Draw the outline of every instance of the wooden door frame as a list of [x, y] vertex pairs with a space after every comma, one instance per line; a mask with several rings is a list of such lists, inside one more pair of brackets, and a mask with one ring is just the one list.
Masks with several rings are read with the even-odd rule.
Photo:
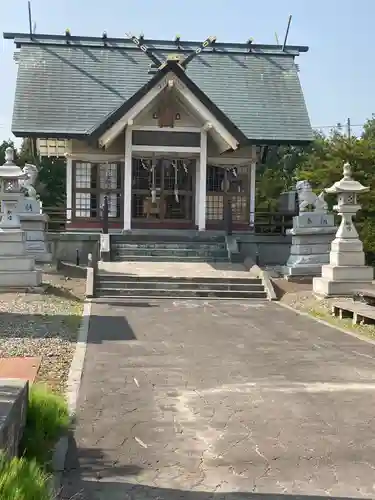
[[[187, 219], [169, 219], [165, 218], [159, 219], [149, 219], [142, 217], [132, 217], [132, 227], [136, 227], [138, 225], [144, 227], [147, 225], [151, 227], [159, 228], [172, 228], [173, 226], [180, 227], [195, 227], [195, 194], [196, 172], [196, 158], [192, 158], [192, 163], [193, 171], [190, 172], [191, 178], [191, 190], [179, 190], [179, 196], [190, 197], [191, 201], [190, 202], [191, 206], [190, 210], [191, 214], [191, 218]], [[165, 169], [160, 165], [161, 172], [160, 179], [161, 177], [160, 188], [160, 198], [165, 200], [166, 196], [174, 195], [174, 189], [165, 189]], [[145, 195], [150, 195], [150, 190], [142, 189], [132, 189], [132, 194]], [[162, 155], [158, 155], [156, 161], [165, 159]], [[133, 156], [133, 160], [139, 160], [139, 158]], [[184, 158], [176, 158], [180, 160]]]

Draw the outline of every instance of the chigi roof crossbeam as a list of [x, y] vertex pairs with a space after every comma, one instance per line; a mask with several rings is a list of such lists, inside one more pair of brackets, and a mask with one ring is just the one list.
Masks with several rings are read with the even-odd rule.
[[143, 36], [137, 37], [129, 33], [125, 34], [134, 44], [137, 47], [149, 57], [154, 64], [158, 67], [162, 66], [162, 62], [156, 57], [148, 46], [144, 43], [144, 39]]
[[128, 33], [127, 35], [137, 47], [149, 57], [155, 65], [158, 70], [165, 66], [168, 61], [173, 61], [180, 65], [181, 69], [186, 69], [187, 65], [207, 47], [208, 47], [216, 42], [216, 36], [211, 36], [209, 37], [203, 42], [192, 52], [185, 58], [182, 54], [176, 53], [178, 54], [171, 53], [167, 55], [167, 60], [162, 63], [152, 52], [148, 46], [144, 42], [143, 36], [138, 38]]

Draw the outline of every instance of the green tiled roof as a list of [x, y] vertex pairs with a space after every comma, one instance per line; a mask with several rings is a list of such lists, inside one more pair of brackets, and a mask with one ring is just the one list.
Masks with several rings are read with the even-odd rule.
[[[74, 136], [87, 135], [133, 95], [154, 76], [149, 72], [151, 60], [135, 47], [129, 45], [105, 47], [99, 44], [69, 44], [49, 40], [41, 43], [22, 43], [18, 55], [18, 71], [12, 128], [14, 135]], [[220, 43], [220, 50], [205, 50], [188, 64], [186, 74], [249, 140], [259, 142], [304, 142], [312, 140], [312, 131], [294, 59], [297, 50], [283, 51], [270, 47], [249, 52], [244, 50], [226, 50]], [[162, 44], [153, 51], [161, 60], [165, 59], [168, 53], [177, 51], [166, 47]]]

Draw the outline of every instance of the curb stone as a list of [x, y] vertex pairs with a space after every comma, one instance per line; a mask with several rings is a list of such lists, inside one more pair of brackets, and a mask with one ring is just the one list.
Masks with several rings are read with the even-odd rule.
[[[74, 426], [77, 403], [82, 376], [87, 345], [87, 341], [91, 308], [91, 300], [85, 300], [81, 323], [78, 334], [75, 351], [71, 365], [68, 377], [66, 395], [72, 424]], [[65, 463], [69, 444], [69, 437], [65, 434], [58, 441], [54, 448], [52, 460], [53, 477], [52, 478], [52, 486], [54, 494], [58, 499], [62, 485], [62, 478], [65, 467]]]

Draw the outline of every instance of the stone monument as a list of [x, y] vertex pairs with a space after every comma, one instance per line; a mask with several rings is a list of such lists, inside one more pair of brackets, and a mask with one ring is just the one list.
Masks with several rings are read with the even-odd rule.
[[365, 265], [365, 258], [362, 245], [352, 219], [361, 207], [357, 202], [357, 196], [370, 190], [351, 178], [351, 164], [345, 163], [343, 170], [344, 177], [331, 187], [326, 189], [327, 193], [337, 194], [338, 200], [337, 204], [334, 208], [341, 217], [341, 222], [331, 246], [329, 264], [323, 266], [321, 276], [313, 279], [313, 289], [316, 294], [324, 296], [351, 296], [354, 289], [364, 288], [370, 285], [373, 279], [373, 268]]
[[296, 189], [298, 196], [299, 211], [300, 215], [293, 217], [293, 228], [286, 232], [292, 236], [292, 242], [290, 255], [286, 265], [283, 270], [284, 277], [289, 280], [307, 277], [320, 276], [322, 265], [329, 263], [329, 257], [330, 245], [333, 239], [336, 229], [334, 222], [334, 216], [331, 214], [327, 214], [327, 205], [324, 199], [324, 192], [318, 196], [313, 192], [308, 181], [298, 181], [296, 185]]
[[6, 149], [5, 163], [0, 169], [0, 193], [1, 211], [0, 234], [0, 287], [29, 287], [41, 285], [41, 271], [35, 269], [35, 260], [26, 254], [26, 236], [25, 232], [21, 230], [18, 209], [20, 203], [24, 196], [22, 192], [21, 182], [25, 177], [24, 173], [13, 161], [13, 151], [10, 147]]
[[52, 254], [48, 252], [46, 238], [46, 225], [48, 221], [48, 216], [42, 212], [42, 203], [37, 197], [35, 185], [37, 179], [38, 171], [37, 166], [30, 164], [25, 164], [23, 171], [25, 176], [21, 183], [21, 189], [24, 195], [21, 200], [18, 208], [19, 216], [21, 223], [21, 229], [25, 231], [26, 235], [26, 253], [30, 256], [34, 257], [37, 262], [46, 263], [52, 261]]

